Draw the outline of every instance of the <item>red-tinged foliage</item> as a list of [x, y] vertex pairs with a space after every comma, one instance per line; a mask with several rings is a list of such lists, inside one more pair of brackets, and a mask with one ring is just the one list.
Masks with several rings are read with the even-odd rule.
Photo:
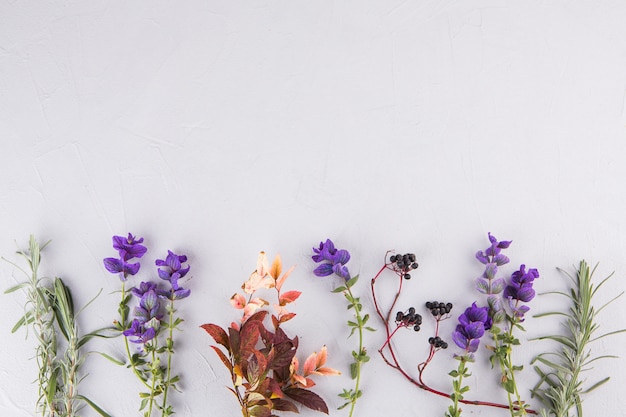
[[217, 343], [225, 347], [227, 350], [230, 349], [228, 336], [224, 330], [220, 327], [214, 324], [205, 324], [200, 326], [202, 328], [210, 334]]
[[211, 347], [216, 353], [230, 372], [232, 373], [233, 369], [233, 367], [230, 361], [226, 356], [221, 350], [219, 347], [211, 345]]
[[323, 399], [316, 394], [311, 391], [302, 388], [292, 387], [284, 390], [285, 395], [292, 399], [313, 410], [322, 412], [328, 414], [328, 408], [326, 404]]
[[280, 295], [279, 300], [280, 307], [281, 306], [285, 306], [285, 305], [294, 301], [298, 299], [302, 292], [293, 290], [294, 291], [288, 291]]
[[[301, 297], [301, 291], [288, 291], [281, 294], [281, 286], [293, 269], [288, 270], [281, 278], [282, 264], [278, 257], [269, 268], [265, 255], [261, 254], [255, 272], [243, 287], [251, 301], [246, 302], [243, 296], [234, 295], [230, 303], [240, 311], [243, 305], [244, 313], [240, 324], [234, 323], [226, 329], [213, 324], [205, 324], [201, 326], [215, 341], [219, 346], [211, 346], [232, 376], [233, 388], [228, 388], [238, 399], [244, 417], [275, 417], [274, 411], [282, 411], [299, 412], [294, 400], [311, 409], [328, 413], [328, 409], [324, 401], [317, 395], [307, 389], [316, 384], [312, 380], [298, 373], [298, 362], [295, 355], [298, 347], [298, 337], [290, 337], [280, 328], [281, 324], [295, 317], [295, 313], [288, 312], [283, 307]], [[279, 305], [274, 304], [279, 316], [271, 315], [271, 323], [269, 327], [265, 323], [269, 313], [264, 307], [269, 304], [259, 298], [253, 298], [254, 291], [261, 288], [276, 290]], [[310, 373], [317, 374], [326, 357], [325, 347], [320, 354], [314, 354], [307, 360]], [[275, 281], [278, 285], [264, 285], [268, 278]], [[248, 308], [252, 303], [254, 308]]]
[[282, 315], [279, 320], [280, 324], [281, 323], [287, 322], [287, 321], [292, 319], [297, 314], [293, 313], [289, 313]]

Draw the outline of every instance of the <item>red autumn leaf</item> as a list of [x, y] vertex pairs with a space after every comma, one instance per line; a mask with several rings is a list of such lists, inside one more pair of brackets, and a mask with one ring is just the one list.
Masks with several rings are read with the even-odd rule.
[[292, 402], [287, 400], [281, 399], [275, 399], [277, 400], [273, 400], [273, 409], [279, 411], [287, 411], [291, 412], [298, 413], [299, 411], [296, 405]]
[[283, 323], [287, 321], [292, 319], [292, 318], [296, 316], [296, 314], [294, 313], [289, 313], [280, 317], [279, 321], [281, 322], [279, 323]]
[[221, 327], [214, 324], [206, 324], [199, 326], [210, 334], [217, 343], [225, 347], [226, 349], [230, 350], [229, 338], [225, 331]]
[[226, 356], [221, 350], [221, 349], [216, 346], [211, 345], [211, 347], [216, 353], [230, 372], [232, 373], [233, 367], [229, 360]]
[[259, 341], [260, 333], [259, 327], [263, 325], [258, 321], [254, 320], [250, 321], [249, 319], [242, 327], [240, 334], [241, 341], [240, 348], [242, 355], [245, 355], [250, 352], [254, 350], [258, 341]]
[[283, 306], [296, 300], [301, 294], [301, 292], [299, 291], [292, 290], [281, 294], [279, 300], [280, 306]]
[[285, 395], [307, 407], [313, 410], [322, 412], [328, 414], [328, 408], [326, 404], [323, 399], [316, 394], [303, 388], [299, 388], [291, 387], [291, 388], [284, 390]]

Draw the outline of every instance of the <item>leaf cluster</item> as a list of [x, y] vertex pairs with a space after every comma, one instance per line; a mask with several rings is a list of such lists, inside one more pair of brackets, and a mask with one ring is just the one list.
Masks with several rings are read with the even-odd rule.
[[597, 316], [605, 307], [624, 293], [621, 293], [597, 309], [593, 306], [593, 299], [599, 289], [613, 274], [605, 278], [597, 285], [593, 285], [592, 278], [597, 266], [591, 270], [586, 261], [582, 260], [577, 269], [575, 277], [562, 270], [569, 278], [572, 284], [568, 292], [558, 292], [548, 293], [566, 297], [571, 305], [566, 312], [557, 311], [538, 315], [537, 317], [557, 315], [563, 317], [564, 334], [539, 337], [538, 340], [551, 340], [559, 345], [558, 352], [549, 352], [538, 355], [533, 361], [535, 370], [539, 376], [539, 381], [532, 390], [532, 394], [541, 400], [547, 408], [544, 414], [560, 417], [571, 416], [571, 410], [575, 408], [577, 417], [583, 416], [581, 396], [609, 381], [609, 376], [587, 386], [581, 374], [591, 368], [593, 362], [602, 359], [616, 357], [610, 355], [592, 356], [589, 345], [604, 337], [626, 331], [623, 329], [595, 336], [598, 329]]
[[469, 355], [464, 355], [462, 356], [454, 357], [459, 361], [459, 365], [456, 370], [452, 370], [449, 374], [453, 379], [452, 383], [453, 387], [453, 393], [449, 395], [453, 403], [453, 404], [448, 407], [448, 410], [445, 415], [447, 417], [461, 417], [461, 410], [459, 407], [459, 401], [464, 399], [464, 394], [470, 390], [470, 386], [466, 385], [463, 385], [463, 379], [472, 376], [467, 365], [468, 362], [473, 362], [473, 358]]
[[[242, 295], [236, 294], [231, 298], [231, 305], [244, 311], [241, 325], [232, 322], [228, 329], [209, 323], [201, 326], [218, 344], [211, 347], [231, 374], [233, 387], [228, 389], [234, 394], [240, 404], [243, 417], [275, 417], [275, 411], [298, 412], [297, 403], [316, 411], [320, 411], [328, 414], [328, 407], [322, 398], [309, 389], [316, 384], [310, 377], [314, 375], [333, 375], [339, 372], [324, 366], [326, 359], [326, 347], [321, 348], [320, 352], [309, 355], [300, 371], [297, 357], [298, 337], [290, 337], [281, 329], [282, 324], [294, 318], [296, 313], [286, 311], [286, 306], [297, 299], [302, 294], [298, 291], [288, 291], [281, 294], [282, 285], [293, 268], [280, 277], [282, 265], [278, 256], [270, 269], [267, 265], [267, 259], [262, 251], [256, 270], [242, 287], [249, 296], [248, 303]], [[275, 306], [277, 314], [271, 314], [271, 320], [266, 320], [270, 312], [262, 307], [270, 304], [259, 298], [253, 298], [254, 293], [261, 288], [274, 288], [277, 292], [277, 297], [279, 304]]]

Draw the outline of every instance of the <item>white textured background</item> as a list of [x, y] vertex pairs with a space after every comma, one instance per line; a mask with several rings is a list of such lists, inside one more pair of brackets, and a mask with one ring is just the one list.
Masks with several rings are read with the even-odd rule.
[[[78, 304], [84, 304], [102, 287], [104, 293], [82, 314], [81, 325], [85, 331], [109, 324], [116, 316], [118, 280], [103, 269], [101, 258], [114, 255], [109, 236], [130, 231], [146, 238], [149, 262], [164, 256], [168, 248], [190, 255], [192, 296], [179, 306], [185, 321], [174, 366], [183, 376], [183, 393], [171, 396], [179, 416], [238, 416], [237, 401], [225, 390], [229, 375], [208, 346], [211, 340], [198, 326], [206, 321], [226, 325], [237, 317], [227, 301], [254, 267], [258, 250], [281, 254], [285, 265], [299, 264], [285, 287], [303, 290], [291, 329], [301, 335], [302, 356], [327, 343], [330, 365], [345, 371], [343, 376], [319, 381], [316, 391], [326, 399], [334, 416], [341, 416], [336, 392], [351, 385], [346, 367], [356, 339], [345, 341], [347, 315], [342, 297], [328, 293], [337, 281], [316, 279], [311, 272], [310, 247], [328, 236], [353, 253], [350, 268], [365, 277], [356, 289], [370, 309], [369, 278], [379, 269], [385, 250], [415, 251], [421, 265], [400, 303], [405, 308], [438, 297], [464, 306], [477, 298], [471, 282], [482, 271], [472, 254], [486, 247], [488, 230], [501, 239], [511, 239], [509, 274], [522, 261], [541, 270], [538, 291], [560, 290], [567, 281], [554, 268], [571, 266], [583, 258], [600, 263], [599, 275], [617, 272], [598, 302], [626, 288], [626, 198], [625, 181], [626, 2], [617, 0], [561, 1], [190, 1], [182, 2], [40, 1], [0, 1], [0, 254], [14, 261], [15, 241], [24, 248], [30, 233], [53, 244], [46, 250], [42, 273], [61, 276], [72, 286]], [[9, 331], [22, 312], [23, 293], [0, 296], [0, 416], [32, 416], [36, 394], [34, 340]], [[441, 416], [449, 402], [415, 389], [384, 365], [375, 352], [385, 338], [380, 330], [366, 339], [374, 360], [363, 369], [364, 396], [357, 407], [357, 416]], [[128, 371], [91, 355], [81, 390], [117, 417], [137, 415], [139, 385]], [[625, 416], [622, 389], [626, 385], [624, 335], [596, 344], [596, 354], [622, 354], [622, 359], [598, 363], [589, 379], [612, 375], [612, 382], [585, 399], [588, 416]], [[395, 344], [409, 370], [426, 356], [428, 328], [422, 334], [402, 333]], [[505, 401], [483, 356], [474, 368], [472, 397]], [[438, 355], [426, 379], [440, 389], [448, 388], [453, 349]], [[625, 327], [626, 301], [622, 298], [601, 316], [603, 331]], [[528, 337], [549, 331], [550, 319], [527, 319]], [[20, 278], [6, 262], [1, 264], [0, 287], [7, 288]], [[516, 357], [523, 364], [546, 345], [527, 341]], [[121, 355], [120, 339], [92, 344], [89, 348]], [[466, 406], [465, 415], [504, 416], [507, 412]], [[519, 378], [526, 390], [537, 381], [529, 369]], [[549, 297], [534, 300], [534, 311], [549, 310]], [[141, 279], [149, 278], [147, 261]], [[318, 415], [303, 409], [302, 416]]]

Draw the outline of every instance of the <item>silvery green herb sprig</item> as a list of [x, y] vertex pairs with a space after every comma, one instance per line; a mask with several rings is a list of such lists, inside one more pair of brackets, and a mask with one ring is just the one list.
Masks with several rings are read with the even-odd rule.
[[541, 354], [534, 358], [533, 363], [538, 363], [534, 368], [540, 379], [532, 391], [533, 395], [540, 399], [546, 408], [542, 410], [542, 416], [567, 417], [574, 414], [570, 411], [575, 408], [577, 417], [582, 417], [583, 413], [581, 396], [607, 382], [610, 377], [606, 377], [590, 385], [586, 384], [582, 373], [590, 369], [594, 361], [605, 358], [616, 358], [610, 355], [592, 356], [590, 347], [591, 343], [605, 337], [626, 331], [626, 328], [595, 336], [598, 329], [597, 315], [608, 305], [623, 294], [621, 293], [597, 309], [593, 303], [593, 299], [599, 289], [613, 274], [605, 278], [597, 285], [593, 285], [592, 278], [597, 265], [592, 271], [584, 259], [579, 264], [575, 277], [562, 270], [570, 279], [572, 284], [568, 292], [558, 292], [546, 293], [561, 295], [568, 299], [570, 306], [565, 312], [557, 311], [536, 315], [540, 317], [557, 315], [563, 317], [564, 334], [543, 336], [536, 340], [551, 340], [559, 344], [559, 350]]
[[[80, 351], [92, 337], [107, 337], [102, 334], [102, 329], [80, 336], [75, 317], [81, 312], [75, 313], [74, 304], [69, 287], [59, 278], [52, 280], [37, 276], [41, 258], [41, 252], [49, 242], [40, 247], [36, 239], [31, 234], [28, 251], [18, 250], [18, 254], [27, 260], [29, 271], [23, 269], [13, 262], [8, 261], [25, 274], [28, 280], [9, 289], [4, 293], [8, 293], [24, 288], [27, 293], [27, 301], [24, 315], [13, 328], [13, 333], [22, 326], [31, 327], [39, 343], [36, 349], [36, 356], [39, 367], [38, 378], [39, 397], [37, 401], [38, 412], [43, 416], [75, 417], [85, 403], [89, 405], [101, 416], [110, 417], [105, 411], [88, 398], [79, 393], [78, 386], [81, 380], [80, 369], [85, 360]], [[60, 349], [59, 332], [65, 337], [64, 349]]]
[[27, 333], [30, 328], [38, 342], [35, 355], [38, 366], [38, 398], [36, 404], [37, 411], [40, 415], [53, 417], [57, 415], [60, 406], [57, 394], [61, 390], [57, 383], [60, 369], [57, 357], [57, 339], [54, 324], [55, 317], [51, 301], [51, 295], [48, 278], [39, 277], [38, 272], [41, 259], [41, 251], [50, 243], [48, 242], [41, 246], [32, 234], [29, 240], [29, 247], [28, 251], [18, 250], [17, 254], [26, 260], [28, 270], [24, 269], [14, 262], [4, 259], [19, 270], [27, 277], [26, 281], [7, 289], [4, 293], [10, 293], [20, 289], [25, 289], [27, 297], [24, 314], [13, 327], [12, 332], [16, 331], [23, 326], [27, 328]]

